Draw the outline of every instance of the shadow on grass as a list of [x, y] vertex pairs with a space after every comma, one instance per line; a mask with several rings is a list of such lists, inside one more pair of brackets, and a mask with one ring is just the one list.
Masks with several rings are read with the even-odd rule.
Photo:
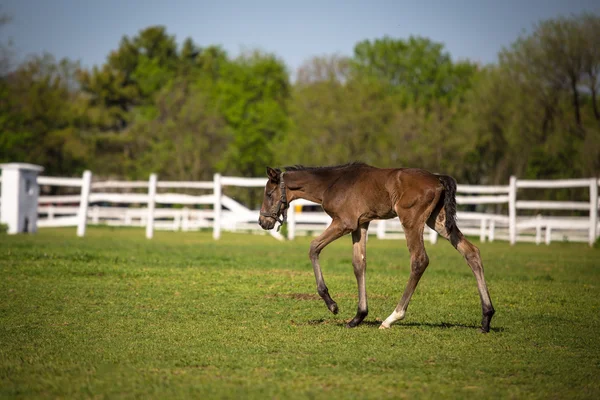
[[[453, 328], [476, 329], [480, 329], [480, 325], [466, 324], [459, 324], [443, 322], [438, 323], [420, 322], [410, 322], [402, 323], [402, 322], [394, 325], [394, 327], [426, 327], [447, 329], [448, 328]], [[505, 327], [490, 327], [490, 332], [505, 332]]]
[[[392, 329], [395, 328], [403, 328], [424, 327], [445, 329], [454, 328], [469, 329], [478, 330], [481, 326], [470, 324], [461, 324], [442, 322], [438, 323], [422, 322], [400, 322], [393, 325]], [[316, 319], [301, 322], [299, 321], [290, 321], [292, 325], [296, 325], [300, 326], [303, 325], [307, 326], [326, 325], [334, 325], [345, 328], [348, 321], [332, 319]], [[373, 320], [366, 320], [362, 322], [360, 326], [368, 326], [379, 327], [383, 321]], [[491, 327], [490, 332], [505, 332], [505, 327]]]

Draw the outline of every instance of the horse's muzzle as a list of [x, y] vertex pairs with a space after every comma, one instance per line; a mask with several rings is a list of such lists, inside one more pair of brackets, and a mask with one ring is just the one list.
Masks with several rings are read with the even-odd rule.
[[258, 222], [259, 225], [265, 230], [269, 230], [273, 229], [275, 225], [275, 221], [272, 217], [268, 217], [260, 216]]

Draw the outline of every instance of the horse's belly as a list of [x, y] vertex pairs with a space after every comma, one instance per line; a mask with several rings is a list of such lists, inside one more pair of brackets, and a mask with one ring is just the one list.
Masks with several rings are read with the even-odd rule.
[[368, 212], [362, 214], [362, 218], [360, 218], [361, 222], [366, 222], [371, 221], [377, 219], [389, 219], [397, 217], [397, 215], [394, 210], [390, 209], [385, 210], [381, 209], [383, 210], [371, 210]]

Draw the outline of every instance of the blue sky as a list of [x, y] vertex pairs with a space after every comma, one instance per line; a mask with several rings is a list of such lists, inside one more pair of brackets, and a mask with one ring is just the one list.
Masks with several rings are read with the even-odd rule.
[[454, 59], [468, 59], [482, 63], [496, 62], [498, 51], [511, 44], [521, 33], [531, 31], [534, 23], [543, 19], [585, 11], [600, 13], [600, 0], [479, 0], [343, 1], [309, 0], [281, 1], [269, 0], [194, 1], [118, 0], [4, 0], [0, 6], [0, 11], [11, 16], [14, 20], [0, 31], [0, 40], [11, 38], [19, 59], [46, 51], [60, 58], [65, 57], [81, 61], [84, 66], [102, 64], [111, 50], [116, 49], [123, 35], [132, 36], [145, 27], [157, 24], [166, 26], [169, 33], [175, 35], [179, 44], [188, 36], [201, 46], [217, 44], [223, 46], [233, 57], [243, 50], [256, 48], [275, 53], [284, 60], [292, 73], [304, 61], [315, 55], [334, 54], [351, 55], [355, 44], [360, 40], [380, 38], [386, 35], [398, 38], [420, 35], [445, 44], [446, 48]]

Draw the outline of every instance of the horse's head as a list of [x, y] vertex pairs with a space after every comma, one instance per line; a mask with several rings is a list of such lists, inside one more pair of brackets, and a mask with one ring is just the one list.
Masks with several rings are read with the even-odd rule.
[[269, 230], [274, 228], [276, 222], [280, 222], [280, 227], [285, 223], [287, 216], [287, 211], [288, 205], [285, 184], [283, 181], [283, 173], [278, 169], [267, 167], [267, 175], [269, 179], [265, 187], [263, 200], [260, 212], [260, 216], [258, 222], [261, 227], [266, 230]]

